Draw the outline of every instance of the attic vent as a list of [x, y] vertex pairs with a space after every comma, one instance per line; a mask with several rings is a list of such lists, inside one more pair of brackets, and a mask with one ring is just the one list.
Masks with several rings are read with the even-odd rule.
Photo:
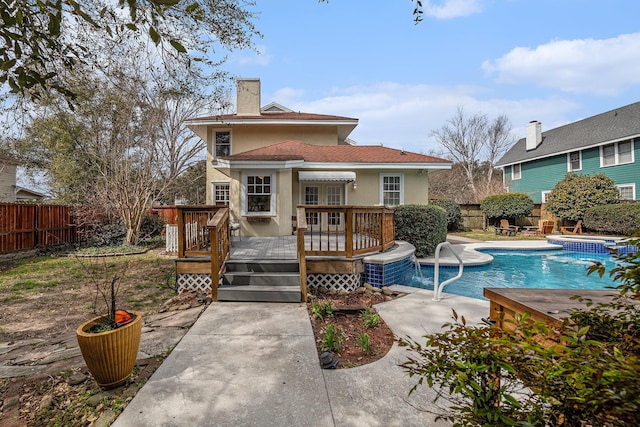
[[541, 122], [535, 120], [530, 122], [527, 126], [526, 131], [526, 150], [529, 151], [535, 149], [542, 141]]

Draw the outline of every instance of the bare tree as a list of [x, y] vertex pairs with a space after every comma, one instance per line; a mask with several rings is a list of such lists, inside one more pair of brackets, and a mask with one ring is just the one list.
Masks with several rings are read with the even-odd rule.
[[[462, 107], [458, 107], [456, 115], [439, 129], [430, 133], [437, 140], [445, 151], [444, 156], [453, 161], [455, 166], [445, 181], [456, 182], [456, 192], [469, 191], [468, 195], [463, 197], [457, 196], [456, 200], [462, 198], [476, 202], [493, 191], [496, 186], [494, 182], [494, 165], [499, 158], [514, 141], [509, 120], [504, 114], [491, 121], [486, 115], [477, 113], [468, 116]], [[464, 185], [454, 178], [458, 169], [464, 175]]]
[[432, 132], [431, 136], [435, 138], [446, 150], [453, 161], [460, 165], [465, 173], [470, 190], [475, 194], [476, 192], [476, 180], [477, 172], [485, 142], [488, 120], [486, 115], [476, 114], [467, 116], [462, 107], [458, 107], [456, 115], [443, 126], [439, 129]]
[[489, 125], [487, 129], [487, 135], [485, 143], [485, 158], [489, 166], [487, 172], [487, 178], [485, 182], [487, 187], [491, 187], [493, 180], [494, 165], [511, 146], [515, 143], [515, 139], [511, 131], [511, 124], [507, 116], [503, 114], [495, 118]]

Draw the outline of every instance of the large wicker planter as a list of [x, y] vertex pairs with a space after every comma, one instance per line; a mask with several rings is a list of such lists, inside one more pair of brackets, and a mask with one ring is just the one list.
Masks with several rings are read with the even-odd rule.
[[117, 388], [123, 384], [131, 375], [135, 363], [140, 341], [142, 325], [142, 316], [140, 312], [130, 311], [128, 312], [136, 317], [129, 323], [117, 329], [105, 332], [95, 333], [85, 332], [94, 325], [102, 323], [104, 316], [94, 318], [80, 325], [77, 330], [77, 340], [88, 369], [100, 387], [106, 390]]

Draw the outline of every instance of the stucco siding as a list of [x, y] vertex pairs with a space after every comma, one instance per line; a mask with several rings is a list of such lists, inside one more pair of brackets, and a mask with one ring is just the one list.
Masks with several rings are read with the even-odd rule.
[[328, 126], [276, 126], [278, 125], [265, 126], [255, 125], [255, 126], [211, 128], [208, 138], [209, 152], [211, 152], [210, 145], [214, 138], [215, 132], [224, 131], [231, 131], [231, 154], [236, 154], [289, 140], [297, 140], [316, 145], [338, 145], [338, 137], [336, 128]]

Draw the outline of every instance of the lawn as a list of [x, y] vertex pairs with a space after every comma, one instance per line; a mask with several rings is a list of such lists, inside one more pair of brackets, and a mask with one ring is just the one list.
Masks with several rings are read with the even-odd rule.
[[508, 241], [521, 240], [545, 240], [545, 237], [524, 235], [520, 232], [514, 236], [500, 235], [496, 235], [493, 230], [488, 231], [476, 230], [471, 231], [459, 232], [448, 233], [448, 234], [462, 237], [485, 241], [504, 240]]

